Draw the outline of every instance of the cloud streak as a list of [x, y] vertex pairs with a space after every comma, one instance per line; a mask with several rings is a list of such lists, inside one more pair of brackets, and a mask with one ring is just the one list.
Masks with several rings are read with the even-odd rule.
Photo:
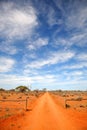
[[21, 6], [17, 7], [19, 6], [14, 3], [10, 2], [6, 3], [1, 3], [0, 8], [1, 8], [0, 11], [0, 33], [2, 37], [5, 37], [11, 39], [16, 39], [16, 38], [18, 39], [26, 37], [26, 35], [28, 35], [32, 34], [34, 28], [38, 25], [37, 16], [35, 10], [32, 6], [26, 6], [22, 8], [19, 7]]
[[8, 54], [13, 55], [17, 53], [19, 49], [13, 44], [11, 40], [7, 40], [2, 42], [1, 41], [0, 47], [0, 51], [6, 54]]
[[11, 70], [13, 67], [15, 63], [15, 61], [13, 59], [4, 57], [0, 57], [0, 72], [7, 72], [11, 71]]
[[60, 63], [65, 62], [69, 60], [74, 57], [75, 54], [72, 52], [59, 52], [61, 53], [57, 52], [56, 53], [50, 54], [51, 55], [47, 57], [49, 58], [41, 59], [39, 61], [35, 61], [27, 65], [26, 67], [33, 68], [38, 68], [36, 69], [46, 66], [48, 66]]
[[39, 37], [38, 39], [31, 41], [31, 44], [30, 42], [27, 48], [30, 50], [36, 50], [42, 47], [47, 45], [48, 43], [48, 39], [47, 38], [43, 38]]

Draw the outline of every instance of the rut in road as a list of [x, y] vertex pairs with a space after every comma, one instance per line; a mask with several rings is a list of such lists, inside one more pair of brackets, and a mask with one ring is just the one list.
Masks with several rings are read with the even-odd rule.
[[63, 108], [57, 106], [52, 98], [49, 94], [50, 93], [45, 93], [38, 101], [37, 105], [35, 107], [32, 111], [30, 115], [26, 117], [28, 118], [25, 119], [25, 121], [23, 128], [22, 126], [23, 130], [77, 130], [72, 123], [72, 121], [70, 121], [69, 117], [64, 113]]

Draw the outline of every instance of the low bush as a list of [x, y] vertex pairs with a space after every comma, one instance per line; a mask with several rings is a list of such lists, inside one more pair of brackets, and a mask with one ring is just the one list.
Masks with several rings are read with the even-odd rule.
[[7, 99], [7, 97], [5, 96], [3, 96], [3, 99]]
[[68, 104], [66, 104], [66, 108], [70, 108], [70, 105]]
[[84, 98], [80, 97], [77, 97], [76, 100], [78, 101], [80, 101]]

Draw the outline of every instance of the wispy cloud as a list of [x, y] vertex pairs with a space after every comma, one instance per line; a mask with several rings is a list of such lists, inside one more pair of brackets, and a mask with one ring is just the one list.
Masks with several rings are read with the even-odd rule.
[[60, 19], [58, 15], [60, 12], [55, 13], [57, 12], [53, 9], [55, 8], [49, 7], [48, 10], [48, 12], [51, 12], [47, 14], [47, 23], [51, 26], [57, 25], [61, 25], [63, 22], [61, 18]]
[[13, 67], [15, 63], [15, 61], [13, 59], [4, 57], [0, 57], [0, 72], [7, 72], [11, 71], [11, 70]]
[[85, 67], [87, 67], [87, 63], [85, 62], [79, 64], [78, 63], [76, 64], [72, 64], [63, 66], [63, 69], [69, 69], [67, 70], [72, 69], [81, 69]]
[[[81, 30], [85, 29], [86, 26], [87, 28], [87, 1], [86, 0], [82, 1], [78, 0], [74, 1], [70, 1], [66, 2], [66, 5], [65, 2], [62, 0], [55, 0], [57, 1], [53, 0], [57, 8], [59, 9], [63, 19], [63, 24], [66, 25], [66, 29], [71, 29], [69, 30], [74, 29], [83, 29]], [[78, 5], [78, 9], [77, 7]]]
[[0, 77], [0, 84], [4, 85], [3, 84], [3, 83], [7, 85], [7, 86], [10, 85], [14, 86], [14, 88], [18, 85], [22, 85], [20, 84], [24, 85], [22, 84], [26, 85], [25, 84], [28, 86], [31, 84], [37, 84], [38, 83], [43, 85], [43, 84], [47, 82], [50, 83], [54, 83], [55, 79], [55, 76], [53, 75], [43, 75], [29, 76], [22, 76], [14, 75], [10, 75], [4, 74], [6, 75], [1, 74]]
[[81, 53], [83, 54], [79, 54], [77, 57], [77, 59], [84, 62], [84, 61], [87, 62], [87, 53]]
[[27, 48], [30, 50], [36, 50], [42, 47], [47, 45], [48, 43], [48, 39], [46, 38], [42, 38], [41, 37], [37, 38], [37, 39], [30, 42]]
[[[86, 41], [87, 33], [87, 32], [82, 32], [84, 31], [81, 32], [72, 34], [72, 35], [70, 39], [71, 46], [72, 45], [76, 45], [80, 47], [83, 47], [87, 45]], [[84, 29], [83, 28], [83, 30], [84, 30]]]
[[26, 2], [20, 0], [15, 2], [15, 1], [11, 2], [11, 0], [7, 1], [0, 0], [0, 5], [0, 60], [0, 85], [5, 86], [13, 86], [24, 84], [31, 83], [35, 86], [41, 87], [43, 86], [49, 88], [55, 86], [61, 88], [63, 86], [68, 89], [68, 86], [71, 90], [71, 86], [75, 85], [76, 88], [77, 84], [79, 87], [83, 82], [85, 89], [87, 82], [86, 83], [87, 76], [87, 54], [86, 50], [87, 46], [87, 0], [79, 1], [81, 0], [69, 0], [67, 3], [66, 0], [46, 0], [42, 1], [36, 0], [33, 2], [32, 0], [24, 1]]
[[[87, 21], [86, 23], [87, 19], [87, 7], [82, 5], [81, 4], [79, 1], [78, 5], [79, 3], [78, 7], [80, 4], [80, 6], [78, 9], [75, 4], [75, 6], [71, 6], [73, 7], [71, 11], [69, 13], [71, 14], [67, 16], [66, 21], [66, 25], [68, 28], [69, 29], [74, 29], [72, 28], [76, 29], [74, 28], [79, 29], [83, 29], [81, 30], [85, 29], [86, 30], [85, 28], [87, 27]], [[77, 4], [77, 3], [76, 2], [76, 4]]]
[[66, 37], [57, 37], [57, 35], [55, 36], [54, 34], [53, 40], [54, 44], [53, 45], [54, 47], [59, 48], [61, 47], [65, 49], [70, 49], [70, 51], [72, 47], [75, 46], [82, 48], [80, 47], [86, 47], [87, 45], [87, 41], [86, 43], [87, 37], [87, 32], [73, 32], [75, 33], [71, 33], [70, 36]]
[[28, 35], [32, 34], [34, 28], [38, 25], [37, 16], [35, 10], [32, 6], [23, 6], [21, 9], [17, 4], [10, 2], [6, 3], [8, 2], [2, 2], [0, 6], [0, 35], [3, 37], [10, 38], [8, 39], [13, 39], [13, 38], [15, 39], [24, 38]]
[[[81, 86], [86, 87], [87, 81], [85, 80], [80, 80], [82, 79], [78, 78], [78, 75], [81, 75], [80, 71], [79, 73], [78, 71], [76, 77], [74, 78], [69, 78], [70, 79], [66, 80], [67, 79], [69, 75], [69, 73], [66, 74], [66, 76], [67, 78], [63, 81], [59, 79], [61, 78], [58, 78], [64, 75], [60, 74], [62, 75], [59, 74], [55, 76], [56, 75], [38, 75], [30, 77], [31, 76], [25, 76], [9, 75], [0, 75], [0, 83], [2, 86], [6, 85], [7, 87], [5, 88], [9, 89], [8, 85], [9, 86], [13, 86], [14, 88], [19, 85], [26, 85], [28, 86], [33, 84], [35, 86], [33, 86], [34, 88], [32, 89], [37, 89], [39, 86], [40, 88], [47, 87], [49, 89], [60, 89], [60, 85], [61, 87], [61, 89], [66, 89], [68, 87], [68, 89], [72, 89], [71, 88], [75, 90], [77, 89], [78, 90], [79, 88], [80, 86], [81, 88], [82, 90], [82, 87]], [[76, 74], [76, 73], [73, 73], [73, 75]], [[79, 85], [79, 87], [78, 87], [78, 83]], [[66, 85], [67, 87], [65, 87]]]
[[[53, 36], [54, 36], [53, 40], [55, 45], [60, 45], [68, 47], [68, 46], [71, 47], [73, 45], [82, 46], [86, 46], [87, 44], [86, 45], [87, 33], [87, 1], [78, 1], [80, 0], [66, 2], [66, 4], [61, 0], [58, 0], [54, 1], [55, 5], [57, 8], [56, 12], [54, 9], [54, 6], [50, 7], [53, 9], [50, 11], [49, 10], [48, 16], [49, 16], [47, 20], [47, 21], [51, 21], [47, 23], [51, 24], [54, 28], [54, 25], [58, 25], [58, 20], [60, 21], [60, 25], [62, 26], [58, 26], [58, 29], [54, 32]], [[65, 35], [64, 36], [59, 34], [63, 31], [65, 32]], [[79, 6], [77, 9], [77, 5]], [[58, 17], [59, 12], [60, 14]], [[51, 20], [52, 19], [54, 20]]]
[[69, 60], [74, 57], [75, 53], [74, 55], [74, 52], [62, 52], [58, 53], [60, 52], [56, 52], [51, 54], [49, 54], [51, 55], [47, 57], [49, 58], [41, 59], [38, 61], [31, 62], [31, 63], [26, 66], [26, 67], [33, 68], [40, 68], [44, 66], [47, 66], [59, 63], [65, 62]]
[[0, 51], [5, 53], [8, 54], [14, 55], [15, 54], [18, 52], [18, 48], [15, 46], [11, 40], [8, 40], [1, 42], [0, 47]]
[[63, 72], [63, 74], [66, 78], [65, 77], [66, 81], [74, 80], [72, 81], [76, 80], [74, 81], [79, 80], [80, 80], [80, 79], [85, 77], [84, 74], [85, 73], [81, 70], [76, 70], [68, 71], [68, 68], [67, 71]]

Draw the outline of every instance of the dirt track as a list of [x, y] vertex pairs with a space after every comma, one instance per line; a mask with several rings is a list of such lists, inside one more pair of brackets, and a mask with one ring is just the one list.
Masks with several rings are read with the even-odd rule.
[[[28, 120], [28, 117], [26, 123], [25, 128], [23, 127], [24, 130], [76, 130], [75, 128], [68, 119], [67, 114], [66, 116], [62, 110], [64, 110], [59, 108], [58, 108], [53, 100], [47, 92], [45, 95], [44, 93], [44, 97], [43, 95], [38, 102], [37, 106], [36, 106], [32, 112], [31, 117], [31, 119], [30, 116]], [[29, 121], [30, 120], [30, 123]]]
[[[54, 99], [51, 97], [49, 93], [46, 93], [38, 99], [36, 104], [34, 108], [33, 107], [32, 111], [26, 112], [28, 113], [24, 116], [23, 120], [22, 118], [18, 120], [17, 118], [16, 123], [16, 124], [20, 123], [21, 126], [20, 127], [12, 126], [5, 129], [8, 130], [8, 128], [12, 130], [19, 130], [17, 129], [24, 130], [87, 130], [87, 127], [81, 128], [81, 129], [77, 127], [76, 123], [70, 116], [69, 114], [68, 116], [66, 109], [65, 109], [59, 105], [55, 103]], [[5, 130], [4, 127], [3, 130]]]

